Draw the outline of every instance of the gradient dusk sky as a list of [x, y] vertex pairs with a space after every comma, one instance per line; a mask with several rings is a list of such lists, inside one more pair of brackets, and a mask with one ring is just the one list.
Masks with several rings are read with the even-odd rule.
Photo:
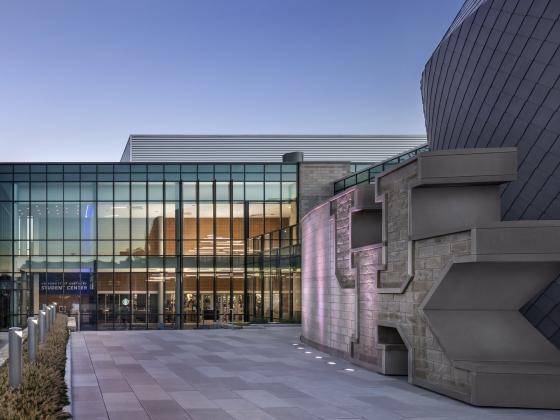
[[118, 161], [129, 134], [384, 134], [425, 132], [420, 93], [420, 78], [423, 67], [461, 6], [461, 0], [96, 0], [39, 0], [35, 1], [1, 1], [0, 6], [0, 161]]

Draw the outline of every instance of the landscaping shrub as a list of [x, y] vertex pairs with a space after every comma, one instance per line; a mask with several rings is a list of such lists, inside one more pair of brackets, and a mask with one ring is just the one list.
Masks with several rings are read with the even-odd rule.
[[0, 369], [0, 419], [7, 419], [11, 420], [18, 419], [65, 419], [71, 417], [63, 411], [63, 407], [68, 404], [67, 389], [64, 379], [66, 359], [66, 347], [69, 336], [67, 328], [67, 316], [58, 313], [55, 323], [48, 334], [45, 342], [39, 349], [36, 362], [30, 365], [27, 355], [27, 345], [24, 343], [24, 357], [22, 385], [19, 390], [12, 391], [8, 384], [8, 367], [6, 362]]

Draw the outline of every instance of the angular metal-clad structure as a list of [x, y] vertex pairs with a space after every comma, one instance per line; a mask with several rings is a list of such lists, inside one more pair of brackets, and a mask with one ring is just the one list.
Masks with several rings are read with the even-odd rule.
[[[560, 0], [467, 0], [428, 62], [422, 76], [422, 92], [428, 139], [431, 149], [479, 148], [515, 146], [518, 150], [518, 180], [509, 183], [502, 189], [502, 215], [505, 220], [534, 219], [560, 220]], [[521, 312], [547, 337], [560, 348], [560, 279], [557, 279], [541, 294], [523, 308]]]
[[422, 75], [422, 91], [428, 138], [432, 150], [480, 147], [517, 147], [519, 152], [519, 171], [518, 180], [509, 184], [503, 192], [503, 216], [506, 220], [529, 219], [560, 219], [560, 61], [560, 2], [553, 0], [472, 0], [466, 2], [448, 31], [428, 62]]

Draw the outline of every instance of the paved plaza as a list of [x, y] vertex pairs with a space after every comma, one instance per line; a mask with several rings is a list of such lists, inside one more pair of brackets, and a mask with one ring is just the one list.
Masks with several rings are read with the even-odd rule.
[[72, 333], [72, 398], [74, 417], [79, 420], [100, 419], [178, 419], [209, 420], [236, 419], [244, 420], [267, 419], [305, 420], [310, 419], [473, 419], [559, 419], [559, 411], [477, 408], [408, 384], [404, 378], [387, 377], [361, 369], [343, 360], [329, 356], [299, 343], [299, 328], [281, 326], [235, 330], [147, 331], [86, 332]]

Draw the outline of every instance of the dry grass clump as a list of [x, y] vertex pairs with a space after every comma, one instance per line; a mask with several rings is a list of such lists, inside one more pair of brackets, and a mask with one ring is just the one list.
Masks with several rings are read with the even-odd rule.
[[27, 347], [24, 343], [24, 357], [22, 386], [18, 390], [12, 391], [8, 384], [8, 367], [6, 362], [0, 369], [0, 419], [7, 419], [11, 420], [20, 419], [65, 419], [71, 417], [63, 411], [63, 407], [68, 404], [67, 389], [64, 379], [66, 358], [66, 347], [69, 336], [67, 328], [67, 316], [58, 313], [55, 323], [48, 334], [45, 342], [38, 351], [36, 363], [30, 364], [27, 355]]

